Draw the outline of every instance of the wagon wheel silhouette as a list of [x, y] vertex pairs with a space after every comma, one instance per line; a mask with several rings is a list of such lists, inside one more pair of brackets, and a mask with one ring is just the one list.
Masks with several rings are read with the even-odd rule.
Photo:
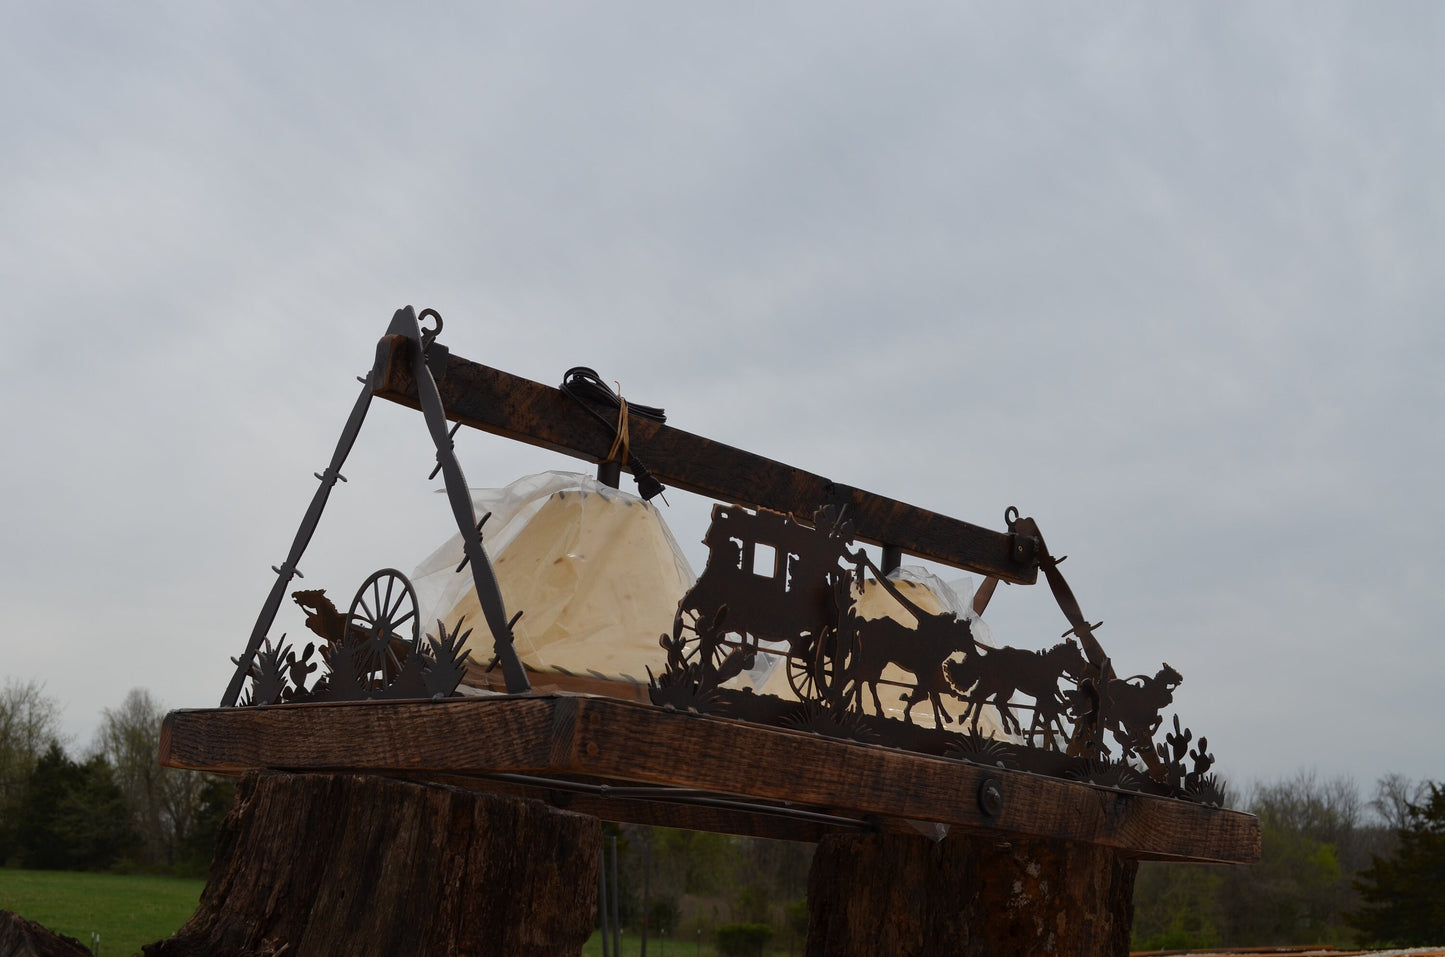
[[723, 664], [736, 649], [756, 652], [756, 642], [749, 646], [745, 636], [743, 641], [728, 641], [725, 626], [728, 609], [723, 603], [709, 617], [702, 609], [687, 607], [679, 608], [674, 620], [674, 640], [681, 642], [681, 652], [684, 665], [698, 665], [705, 673], [716, 675]]
[[375, 572], [359, 588], [348, 611], [348, 642], [355, 657], [357, 677], [364, 687], [375, 689], [389, 686], [400, 673], [403, 661], [418, 650], [420, 642], [418, 603], [413, 587], [401, 572], [388, 568]]
[[[820, 691], [816, 665], [817, 652], [823, 638], [815, 641], [811, 635], [803, 635], [794, 641], [793, 646], [786, 657], [786, 674], [789, 685], [796, 697], [801, 701], [810, 701], [823, 702], [823, 696]], [[825, 636], [832, 629], [824, 629]]]
[[856, 643], [855, 629], [848, 625], [839, 628], [825, 627], [815, 641], [803, 642], [786, 657], [787, 677], [790, 687], [799, 700], [816, 702], [825, 705], [845, 706], [848, 699], [851, 681], [850, 670]]

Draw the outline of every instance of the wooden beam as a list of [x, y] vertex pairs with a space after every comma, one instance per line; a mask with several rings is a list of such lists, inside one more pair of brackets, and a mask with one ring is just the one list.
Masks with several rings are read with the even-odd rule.
[[[846, 506], [859, 541], [898, 548], [904, 553], [1014, 583], [1031, 584], [1037, 580], [1037, 559], [1029, 549], [1016, 553], [1014, 537], [881, 496], [832, 482], [826, 478], [638, 416], [629, 417], [631, 446], [660, 482], [723, 502], [771, 509], [808, 518], [822, 505]], [[594, 462], [606, 458], [614, 437], [559, 390], [450, 354], [437, 383], [448, 418], [464, 425]], [[378, 343], [376, 395], [418, 409], [417, 387], [405, 352], [411, 345], [401, 336], [386, 336]]]
[[[165, 765], [226, 773], [260, 768], [444, 775], [511, 772], [668, 786], [831, 810], [839, 815], [936, 822], [986, 833], [1093, 843], [1142, 858], [1251, 864], [1259, 859], [1260, 831], [1254, 816], [1172, 799], [1093, 786], [798, 732], [603, 698], [557, 695], [460, 699], [436, 702], [317, 704], [171, 712], [162, 729], [161, 760]], [[984, 781], [994, 782], [1001, 800], [994, 814], [978, 798]]]

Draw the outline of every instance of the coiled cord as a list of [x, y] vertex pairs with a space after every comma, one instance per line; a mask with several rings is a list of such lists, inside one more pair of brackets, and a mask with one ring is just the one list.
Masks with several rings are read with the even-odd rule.
[[[603, 462], [625, 461], [637, 484], [639, 495], [645, 500], [649, 500], [664, 491], [664, 487], [638, 459], [631, 450], [628, 423], [629, 413], [661, 423], [666, 421], [664, 409], [629, 402], [607, 385], [593, 369], [586, 367], [573, 367], [565, 373], [560, 389], [614, 435], [613, 445]], [[598, 405], [617, 410], [615, 421], [610, 421], [597, 410]]]

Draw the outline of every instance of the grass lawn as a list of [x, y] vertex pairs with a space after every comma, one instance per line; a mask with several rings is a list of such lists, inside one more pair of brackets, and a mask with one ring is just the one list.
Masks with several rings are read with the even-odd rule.
[[[203, 880], [0, 868], [0, 907], [91, 946], [91, 933], [100, 934], [98, 957], [125, 957], [139, 952], [141, 946], [167, 937], [189, 918], [196, 906], [204, 885]], [[717, 957], [713, 941], [661, 939], [654, 935], [648, 941], [648, 957]], [[623, 934], [621, 952], [629, 957], [640, 953], [640, 937]], [[583, 949], [583, 957], [602, 957], [601, 935], [594, 933]], [[781, 957], [790, 953], [786, 941], [775, 940], [767, 953]], [[802, 952], [801, 942], [795, 944], [795, 952]]]
[[[702, 942], [700, 950], [697, 941], [680, 941], [673, 939], [661, 939], [654, 934], [649, 936], [647, 957], [699, 957], [716, 957], [716, 951], [711, 941]], [[641, 944], [640, 936], [623, 932], [621, 936], [621, 954], [627, 957], [636, 957], [640, 954]], [[603, 954], [601, 934], [595, 932], [584, 945], [582, 952], [583, 957], [599, 957]]]
[[204, 885], [203, 880], [0, 868], [0, 909], [11, 910], [25, 918], [90, 945], [92, 932], [100, 935], [99, 956], [116, 957], [137, 953], [142, 945], [170, 936], [194, 911]]
[[[647, 957], [717, 957], [717, 951], [713, 940], [659, 938], [654, 934], [649, 936], [647, 948]], [[791, 951], [786, 940], [775, 938], [765, 951], [768, 957], [787, 957], [791, 954], [801, 955], [803, 951], [802, 941], [794, 941]], [[639, 957], [641, 945], [640, 936], [624, 932], [621, 936], [620, 957]], [[583, 957], [599, 957], [603, 954], [601, 934], [595, 932], [584, 945], [582, 952]]]

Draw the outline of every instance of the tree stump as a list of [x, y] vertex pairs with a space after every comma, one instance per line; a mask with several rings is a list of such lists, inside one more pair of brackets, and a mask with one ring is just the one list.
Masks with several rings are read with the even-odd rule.
[[0, 910], [0, 954], [4, 957], [90, 957], [91, 951], [79, 941], [74, 938], [54, 932], [11, 911]]
[[233, 808], [221, 826], [210, 874], [197, 911], [173, 937], [143, 948], [150, 957], [317, 955], [577, 955], [594, 926], [601, 833], [600, 821], [535, 802], [372, 776], [252, 772], [243, 777]]
[[844, 835], [825, 836], [814, 857], [809, 879], [807, 957], [978, 957], [1013, 954], [1091, 957], [1128, 954], [1133, 911], [1132, 894], [1137, 864], [1102, 846], [1044, 840], [1010, 840], [955, 836], [936, 843], [916, 835]]

